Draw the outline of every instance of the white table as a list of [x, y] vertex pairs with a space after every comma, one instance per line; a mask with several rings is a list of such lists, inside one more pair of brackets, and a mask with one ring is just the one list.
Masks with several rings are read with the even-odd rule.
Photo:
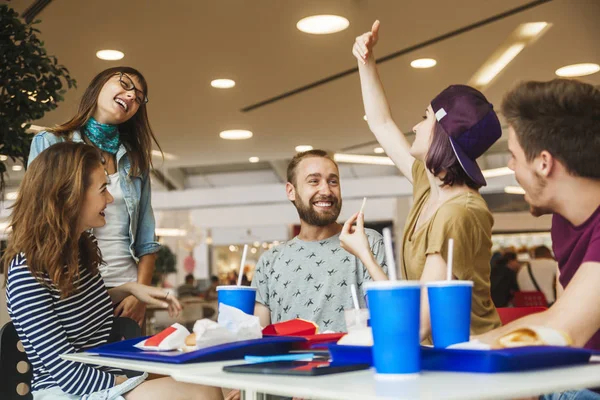
[[424, 372], [416, 379], [397, 382], [376, 381], [372, 371], [360, 371], [316, 377], [301, 377], [227, 373], [222, 371], [223, 366], [243, 363], [242, 360], [206, 363], [186, 364], [181, 365], [129, 360], [91, 355], [83, 353], [61, 356], [69, 360], [91, 364], [109, 366], [172, 376], [176, 380], [190, 383], [241, 389], [245, 394], [245, 398], [256, 399], [263, 398], [257, 393], [267, 393], [285, 396], [292, 396], [316, 399], [349, 400], [412, 399], [468, 400], [507, 399], [539, 395], [544, 393], [590, 387], [600, 387], [600, 363], [592, 363], [585, 365], [528, 372], [493, 374], [477, 374], [438, 372]]

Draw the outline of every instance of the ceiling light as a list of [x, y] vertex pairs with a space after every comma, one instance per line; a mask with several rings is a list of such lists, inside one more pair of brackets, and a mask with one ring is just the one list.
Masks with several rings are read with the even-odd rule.
[[499, 168], [483, 170], [482, 173], [485, 178], [489, 178], [503, 176], [514, 174], [514, 171], [513, 171], [507, 167], [502, 167], [500, 168]]
[[164, 159], [168, 160], [172, 160], [177, 159], [177, 156], [174, 155], [169, 153], [164, 152], [161, 154], [162, 153], [158, 150], [151, 150], [152, 156], [159, 157], [165, 156], [164, 157]]
[[261, 243], [257, 241], [255, 241], [254, 243], [253, 241], [253, 246], [256, 247], [260, 247]]
[[155, 231], [156, 236], [169, 237], [180, 237], [185, 236], [187, 235], [187, 231], [182, 229], [160, 228], [156, 228]]
[[252, 249], [251, 247], [251, 252], [252, 254], [256, 254], [257, 253], [257, 249], [253, 247]]
[[507, 186], [504, 188], [504, 192], [508, 194], [512, 194], [523, 195], [525, 194], [525, 190], [522, 187], [518, 186]]
[[339, 32], [345, 30], [349, 25], [349, 21], [344, 17], [333, 15], [314, 15], [316, 16], [311, 16], [301, 19], [296, 25], [299, 30], [306, 33], [315, 34], [329, 34]]
[[525, 45], [524, 43], [518, 43], [511, 46], [507, 49], [498, 57], [494, 61], [490, 63], [482, 69], [476, 82], [479, 87], [485, 86], [491, 82], [513, 59], [524, 49]]
[[250, 157], [249, 160], [250, 163], [258, 163], [260, 161], [259, 157]]
[[303, 152], [313, 150], [313, 147], [309, 145], [299, 145], [295, 147], [295, 151], [298, 152]]
[[227, 131], [223, 131], [219, 134], [222, 139], [231, 140], [242, 140], [251, 138], [254, 134], [250, 131], [246, 130], [225, 130]]
[[232, 245], [231, 246], [230, 244], [229, 249], [231, 252], [235, 252], [236, 250], [236, 246]]
[[96, 55], [99, 59], [112, 61], [113, 60], [119, 60], [123, 58], [124, 58], [124, 53], [120, 51], [116, 50], [111, 50], [105, 49], [107, 50], [101, 50], [96, 53]]
[[5, 155], [0, 155], [0, 161], [7, 161], [8, 157]]
[[6, 192], [5, 199], [8, 200], [16, 200], [18, 195], [18, 192], [8, 192], [7, 194]]
[[369, 164], [380, 165], [395, 165], [389, 157], [374, 156], [351, 154], [347, 154], [337, 153], [333, 155], [336, 162], [347, 163]]
[[385, 153], [384, 149], [381, 147], [377, 147], [372, 151], [377, 154], [381, 154]]
[[530, 23], [525, 23], [520, 26], [520, 31], [521, 36], [526, 37], [534, 37], [540, 34], [545, 28], [550, 25], [546, 22], [532, 22]]
[[0, 225], [0, 233], [8, 233], [13, 229], [9, 229], [9, 223], [7, 222], [1, 222]]
[[20, 165], [14, 165], [13, 167], [12, 165], [12, 170], [15, 171], [20, 171], [24, 168]]
[[498, 48], [485, 62], [477, 71], [469, 81], [468, 84], [475, 87], [480, 90], [485, 89], [500, 73], [526, 46], [530, 45], [542, 36], [553, 25], [545, 22], [533, 22], [529, 23], [520, 24]]
[[592, 63], [583, 63], [579, 64], [575, 64], [566, 66], [560, 68], [555, 71], [556, 75], [563, 77], [577, 77], [590, 75], [600, 71], [600, 65]]
[[211, 82], [211, 86], [217, 88], [225, 89], [234, 87], [236, 82], [230, 79], [216, 79], [212, 81]]
[[419, 69], [423, 69], [430, 68], [434, 67], [437, 63], [438, 62], [434, 59], [428, 58], [425, 58], [421, 59], [417, 59], [412, 61], [410, 65], [414, 68]]

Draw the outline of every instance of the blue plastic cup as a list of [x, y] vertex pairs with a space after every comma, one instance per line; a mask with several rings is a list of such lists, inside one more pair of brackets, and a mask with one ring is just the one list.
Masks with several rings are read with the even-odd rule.
[[426, 283], [428, 294], [432, 335], [433, 343], [435, 347], [444, 348], [457, 343], [468, 342], [470, 337], [471, 305], [473, 281], [468, 281], [453, 280], [451, 281], [439, 281]]
[[228, 286], [217, 286], [218, 302], [220, 304], [225, 304], [229, 306], [237, 308], [247, 314], [253, 315], [254, 311], [256, 295], [256, 288], [245, 286], [239, 286], [232, 285]]
[[379, 281], [366, 283], [366, 288], [374, 343], [373, 350], [373, 360], [377, 379], [401, 379], [417, 377], [421, 369], [420, 358], [420, 311], [421, 283], [417, 281]]

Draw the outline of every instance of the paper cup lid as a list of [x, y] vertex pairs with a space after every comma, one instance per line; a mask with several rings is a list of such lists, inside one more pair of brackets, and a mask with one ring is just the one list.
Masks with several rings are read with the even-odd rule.
[[365, 285], [366, 290], [387, 290], [395, 288], [411, 288], [422, 287], [422, 282], [413, 280], [408, 280], [390, 281], [388, 280], [386, 281], [366, 282]]
[[217, 286], [216, 290], [218, 291], [221, 290], [245, 290], [256, 291], [256, 288], [247, 286], [227, 285], [223, 285], [221, 286]]
[[444, 281], [439, 281], [425, 282], [424, 285], [428, 287], [435, 287], [456, 286], [473, 286], [473, 281], [463, 280], [442, 280]]

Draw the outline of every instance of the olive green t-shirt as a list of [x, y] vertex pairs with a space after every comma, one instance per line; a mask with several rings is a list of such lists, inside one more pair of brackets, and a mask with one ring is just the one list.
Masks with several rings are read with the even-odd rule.
[[460, 194], [443, 203], [428, 221], [426, 221], [415, 231], [418, 218], [430, 195], [430, 186], [424, 163], [416, 160], [412, 167], [413, 185], [413, 206], [408, 216], [404, 231], [403, 254], [402, 261], [403, 273], [409, 280], [420, 280], [423, 271], [427, 255], [439, 253], [446, 262], [448, 238], [454, 239], [453, 260], [453, 275], [459, 280], [469, 280], [473, 282], [471, 324], [471, 334], [481, 334], [502, 325], [491, 298], [490, 289], [490, 264], [492, 243], [491, 239], [493, 219], [485, 201], [480, 194], [469, 192]]

